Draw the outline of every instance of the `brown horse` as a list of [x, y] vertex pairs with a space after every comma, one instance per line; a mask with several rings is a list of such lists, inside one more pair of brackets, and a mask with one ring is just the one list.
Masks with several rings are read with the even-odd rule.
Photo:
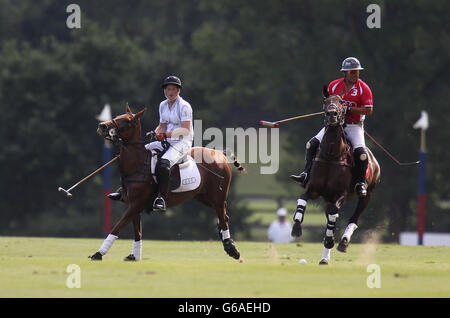
[[[142, 136], [140, 120], [146, 109], [133, 114], [127, 103], [126, 113], [111, 120], [99, 124], [97, 131], [100, 136], [120, 143], [121, 147], [120, 152], [119, 164], [124, 192], [124, 200], [128, 205], [126, 212], [114, 227], [103, 243], [98, 252], [91, 256], [91, 260], [101, 260], [112, 245], [115, 239], [119, 237], [121, 230], [131, 221], [134, 229], [134, 239], [132, 253], [123, 260], [140, 260], [142, 236], [141, 212], [150, 209], [157, 194], [157, 186], [152, 177], [148, 163], [151, 153], [143, 147], [145, 143]], [[173, 207], [193, 198], [210, 207], [216, 211], [218, 219], [218, 225], [224, 249], [228, 255], [236, 259], [241, 257], [229, 233], [228, 216], [226, 210], [226, 202], [232, 175], [225, 153], [221, 151], [199, 147], [193, 147], [190, 154], [196, 161], [201, 178], [201, 183], [195, 190], [184, 192], [171, 192], [167, 199], [167, 207]], [[234, 164], [242, 172], [243, 168], [234, 156]]]
[[[313, 162], [310, 180], [307, 185], [305, 193], [301, 195], [299, 199], [292, 232], [292, 236], [301, 236], [301, 225], [306, 207], [306, 200], [322, 197], [326, 202], [327, 229], [324, 240], [324, 250], [320, 264], [328, 264], [330, 259], [330, 251], [334, 245], [334, 232], [339, 210], [344, 203], [358, 197], [354, 191], [353, 168], [353, 157], [344, 132], [345, 112], [341, 95], [329, 95], [325, 86], [324, 91], [325, 133], [318, 152]], [[380, 166], [371, 152], [367, 147], [368, 159], [368, 167], [366, 178], [368, 186], [367, 195], [358, 199], [357, 207], [350, 219], [337, 249], [342, 252], [346, 252], [351, 236], [356, 228], [359, 217], [368, 204], [373, 190], [380, 180]]]

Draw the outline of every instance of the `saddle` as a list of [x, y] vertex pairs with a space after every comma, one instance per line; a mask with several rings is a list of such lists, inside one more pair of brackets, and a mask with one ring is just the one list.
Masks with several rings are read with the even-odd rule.
[[[170, 172], [170, 183], [169, 188], [170, 192], [183, 192], [195, 190], [200, 184], [201, 178], [197, 165], [194, 160], [190, 155], [186, 155], [177, 163], [171, 167]], [[147, 171], [150, 171], [154, 181], [157, 182], [155, 172], [157, 162], [161, 157], [163, 153], [157, 150], [149, 151], [147, 156], [151, 159], [145, 161], [150, 161], [150, 167], [148, 167]]]
[[[172, 166], [170, 172], [170, 183], [169, 188], [170, 192], [183, 192], [195, 190], [200, 184], [201, 178], [200, 173], [194, 159], [189, 154], [184, 157], [178, 163]], [[155, 172], [155, 168], [158, 160], [162, 155], [164, 153], [157, 150], [146, 151], [146, 157], [142, 166], [138, 171], [131, 175], [122, 177], [122, 185], [126, 182], [136, 182], [157, 183]]]

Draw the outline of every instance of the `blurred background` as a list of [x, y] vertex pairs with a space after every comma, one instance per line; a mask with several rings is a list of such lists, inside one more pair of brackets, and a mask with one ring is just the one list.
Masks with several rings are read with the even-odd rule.
[[[322, 106], [322, 86], [339, 77], [342, 60], [349, 56], [357, 57], [364, 68], [359, 77], [371, 87], [374, 97], [374, 113], [364, 121], [366, 130], [401, 161], [418, 161], [420, 144], [420, 130], [412, 129], [422, 110], [428, 111], [430, 127], [427, 131], [426, 200], [425, 231], [430, 232], [450, 232], [450, 181], [449, 163], [450, 117], [448, 111], [450, 76], [450, 3], [446, 1], [295, 1], [209, 0], [123, 1], [0, 0], [0, 235], [29, 236], [104, 237], [103, 216], [103, 179], [100, 173], [74, 190], [72, 199], [67, 199], [57, 191], [58, 185], [67, 188], [103, 164], [103, 139], [96, 134], [97, 118], [106, 103], [111, 105], [113, 117], [124, 113], [126, 101], [135, 112], [148, 107], [142, 121], [144, 132], [154, 129], [158, 122], [158, 105], [164, 98], [160, 84], [167, 75], [178, 75], [183, 83], [182, 96], [192, 104], [195, 119], [202, 119], [202, 128], [259, 127], [259, 120], [275, 120], [320, 111]], [[323, 119], [319, 116], [286, 123], [280, 127], [280, 168], [276, 174], [260, 175], [260, 163], [245, 164], [249, 174], [234, 176], [228, 201], [231, 231], [237, 240], [267, 241], [267, 227], [276, 217], [276, 208], [285, 207], [292, 219], [297, 199], [303, 189], [289, 181], [289, 175], [303, 170], [305, 144], [323, 126]], [[398, 242], [401, 231], [417, 231], [418, 166], [400, 167], [366, 137], [366, 143], [381, 164], [381, 180], [352, 240], [361, 241], [366, 234], [376, 230], [383, 242]], [[144, 239], [192, 240], [217, 239], [215, 212], [192, 200], [163, 214], [142, 215]], [[322, 201], [309, 202], [304, 224], [304, 241], [320, 241], [326, 224]], [[78, 3], [81, 13], [80, 28], [69, 28], [66, 23], [71, 13], [65, 12], [70, 3]], [[368, 4], [377, 4], [381, 10], [380, 28], [368, 28]], [[354, 201], [343, 208], [337, 229], [342, 231], [355, 206]], [[116, 222], [125, 210], [123, 203], [112, 203], [112, 223]], [[112, 191], [121, 184], [117, 163], [112, 165]], [[130, 225], [121, 236], [132, 236]]]

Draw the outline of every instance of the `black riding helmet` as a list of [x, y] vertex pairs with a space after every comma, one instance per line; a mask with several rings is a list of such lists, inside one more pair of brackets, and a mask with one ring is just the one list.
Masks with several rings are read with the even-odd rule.
[[173, 76], [168, 76], [168, 77], [164, 79], [162, 86], [162, 87], [164, 90], [166, 86], [171, 84], [174, 85], [175, 85], [181, 89], [182, 89], [182, 86], [181, 81], [178, 77], [171, 75]]

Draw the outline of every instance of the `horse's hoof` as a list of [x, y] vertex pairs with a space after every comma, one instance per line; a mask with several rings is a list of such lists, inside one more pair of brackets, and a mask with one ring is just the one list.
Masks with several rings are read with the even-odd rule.
[[346, 253], [347, 251], [348, 243], [349, 245], [348, 241], [346, 237], [344, 237], [340, 242], [337, 248], [338, 251], [341, 252]]
[[291, 236], [295, 237], [299, 237], [302, 236], [302, 230], [301, 223], [297, 220], [296, 220], [293, 227], [291, 232]]
[[231, 257], [238, 259], [240, 258], [240, 254], [236, 248], [235, 245], [234, 241], [231, 239], [225, 239], [223, 242], [224, 249], [227, 254]]
[[92, 260], [90, 261], [101, 261], [102, 259], [102, 254], [99, 252], [97, 252], [91, 256], [88, 257]]
[[129, 255], [122, 260], [124, 261], [136, 261], [136, 259], [134, 255], [132, 254]]
[[328, 265], [329, 263], [328, 259], [322, 259], [319, 263], [319, 265]]

